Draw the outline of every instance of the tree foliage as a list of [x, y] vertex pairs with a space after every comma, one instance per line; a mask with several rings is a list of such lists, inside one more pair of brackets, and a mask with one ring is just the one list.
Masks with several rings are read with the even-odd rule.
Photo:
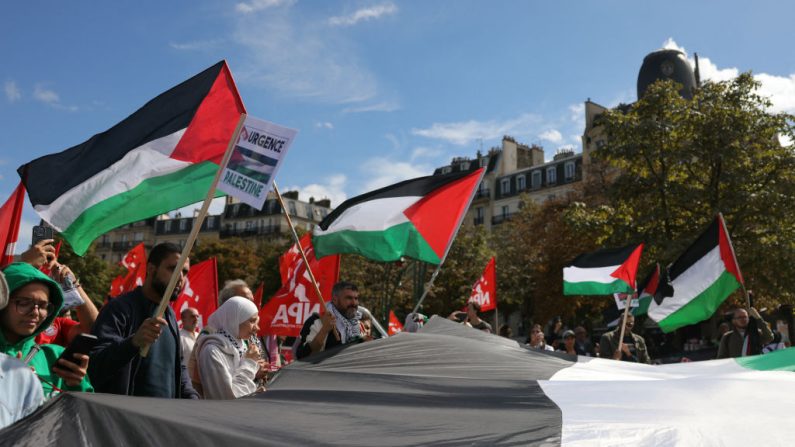
[[[605, 112], [600, 121], [606, 136], [606, 145], [592, 153], [596, 168], [608, 174], [592, 178], [609, 180], [597, 188], [605, 191], [605, 204], [611, 208], [610, 229], [605, 241], [615, 245], [635, 240], [646, 240], [648, 253], [663, 263], [672, 262], [697, 236], [719, 212], [723, 213], [747, 282], [762, 295], [793, 302], [790, 279], [795, 273], [795, 209], [791, 206], [795, 197], [795, 156], [792, 148], [784, 147], [779, 143], [779, 135], [794, 137], [793, 116], [782, 113], [771, 113], [769, 100], [757, 94], [759, 83], [747, 72], [730, 81], [706, 83], [696, 90], [692, 101], [679, 97], [677, 85], [670, 81], [654, 83], [638, 102], [626, 108], [619, 108]], [[580, 217], [590, 214], [582, 210]]]

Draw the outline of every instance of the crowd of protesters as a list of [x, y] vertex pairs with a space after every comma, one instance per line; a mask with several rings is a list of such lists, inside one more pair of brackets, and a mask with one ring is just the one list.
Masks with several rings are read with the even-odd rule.
[[[19, 262], [8, 265], [0, 273], [0, 428], [27, 415], [60, 391], [93, 391], [134, 396], [194, 399], [233, 399], [266, 389], [268, 375], [286, 363], [285, 352], [301, 359], [341, 345], [372, 341], [374, 319], [360, 303], [357, 285], [343, 281], [335, 284], [324, 312], [308, 317], [290, 351], [283, 336], [259, 336], [259, 311], [250, 288], [243, 280], [228, 281], [219, 293], [220, 307], [207, 319], [207, 325], [198, 332], [199, 311], [188, 307], [181, 311], [181, 328], [171, 307], [166, 305], [163, 317], [153, 317], [178, 264], [181, 247], [167, 242], [155, 246], [148, 255], [144, 285], [107, 302], [99, 312], [68, 266], [59, 264], [49, 239], [26, 250]], [[624, 324], [624, 337], [620, 341], [621, 323], [594, 342], [583, 325], [570, 330], [559, 316], [550, 320], [546, 327], [533, 323], [524, 345], [529, 349], [642, 363], [652, 362], [645, 339], [636, 330], [631, 314]], [[775, 334], [754, 308], [734, 310], [731, 323], [725, 322], [718, 327], [717, 358], [756, 355], [790, 345], [786, 323], [777, 322]], [[470, 301], [463, 310], [453, 312], [448, 319], [491, 334], [493, 327], [480, 317], [480, 305]], [[61, 355], [77, 339], [92, 338], [94, 342], [88, 354]], [[416, 332], [427, 320], [426, 316], [414, 312], [406, 316], [405, 331]], [[170, 300], [178, 298], [190, 266], [189, 260], [180, 273]], [[505, 323], [497, 329], [500, 336], [513, 338], [512, 328]], [[65, 292], [79, 298], [69, 306], [64, 306]]]

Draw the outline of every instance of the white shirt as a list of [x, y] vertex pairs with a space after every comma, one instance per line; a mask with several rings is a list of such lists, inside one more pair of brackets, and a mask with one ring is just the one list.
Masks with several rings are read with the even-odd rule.
[[187, 367], [192, 352], [194, 348], [197, 336], [197, 333], [189, 331], [183, 328], [184, 329], [180, 329], [180, 336], [182, 355], [182, 360], [183, 364]]

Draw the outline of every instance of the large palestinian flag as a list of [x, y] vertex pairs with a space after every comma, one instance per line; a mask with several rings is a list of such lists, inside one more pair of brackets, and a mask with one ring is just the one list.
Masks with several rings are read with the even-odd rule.
[[0, 432], [4, 445], [41, 447], [49, 445], [141, 445], [183, 445], [187, 442], [202, 445], [288, 446], [329, 445], [362, 446], [717, 446], [790, 446], [795, 437], [790, 396], [795, 395], [795, 347], [759, 356], [657, 366], [528, 350], [513, 341], [435, 316], [417, 333], [401, 333], [387, 338], [330, 349], [282, 368], [263, 393], [228, 401], [141, 398], [109, 394], [65, 393], [48, 402], [42, 409]]
[[669, 282], [672, 289], [668, 294], [658, 294], [649, 306], [648, 315], [657, 322], [664, 332], [670, 332], [680, 327], [696, 323], [711, 317], [720, 304], [733, 292], [744, 283], [722, 216], [719, 214], [705, 231], [668, 269]]
[[563, 269], [563, 295], [609, 295], [615, 293], [634, 293], [636, 274], [642, 251], [643, 244], [616, 248], [608, 248], [585, 254], [579, 256]]
[[483, 175], [484, 167], [475, 171], [423, 177], [405, 181], [352, 198], [344, 202], [323, 220], [314, 232], [313, 243], [318, 257], [341, 253], [356, 253], [373, 260], [385, 262], [397, 261], [404, 256], [433, 264], [440, 264], [445, 256]]
[[82, 143], [58, 153], [42, 157], [20, 167], [18, 171], [27, 189], [30, 200], [38, 214], [67, 239], [76, 253], [83, 254], [96, 237], [119, 226], [166, 212], [203, 200], [207, 193], [240, 116], [245, 110], [227, 65], [222, 61], [153, 99], [120, 123]]

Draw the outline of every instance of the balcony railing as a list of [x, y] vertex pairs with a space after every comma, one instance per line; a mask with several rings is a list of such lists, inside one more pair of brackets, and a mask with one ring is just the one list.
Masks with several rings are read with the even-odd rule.
[[231, 237], [249, 237], [261, 235], [276, 234], [281, 232], [280, 226], [272, 225], [274, 226], [265, 226], [246, 229], [235, 229], [229, 228], [221, 230], [220, 235], [222, 238]]
[[484, 189], [479, 189], [477, 190], [475, 195], [475, 199], [484, 198], [489, 198], [490, 196], [490, 190], [487, 188], [482, 188]]
[[503, 214], [497, 215], [492, 217], [492, 224], [495, 225], [503, 223], [505, 221], [510, 220], [513, 214], [514, 213], [506, 213], [508, 214]]

